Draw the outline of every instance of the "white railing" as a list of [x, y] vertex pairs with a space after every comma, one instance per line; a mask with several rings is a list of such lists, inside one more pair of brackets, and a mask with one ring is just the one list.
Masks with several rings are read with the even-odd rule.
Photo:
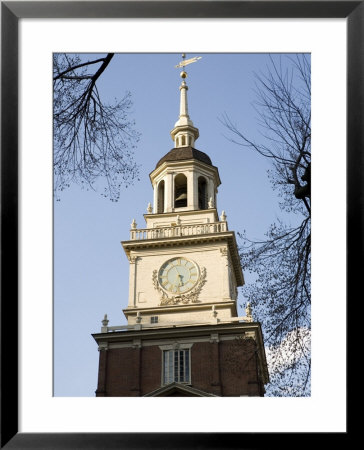
[[138, 240], [151, 239], [168, 238], [186, 236], [199, 235], [215, 233], [224, 232], [228, 231], [227, 222], [215, 222], [211, 223], [198, 224], [186, 225], [182, 225], [170, 227], [151, 228], [141, 229], [130, 229], [130, 240]]

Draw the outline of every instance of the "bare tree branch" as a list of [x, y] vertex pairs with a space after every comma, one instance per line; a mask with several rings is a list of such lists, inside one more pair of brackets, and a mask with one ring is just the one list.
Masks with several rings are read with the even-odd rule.
[[[61, 78], [65, 78], [65, 75], [70, 72], [82, 67], [84, 67], [101, 62], [105, 62], [105, 58], [101, 58], [91, 61], [89, 61], [87, 62], [74, 65], [72, 67], [68, 67], [67, 69], [60, 73], [54, 76], [53, 80], [55, 81]], [[108, 55], [112, 55], [114, 54], [110, 54]]]
[[309, 57], [303, 54], [287, 58], [288, 65], [283, 65], [281, 59], [277, 62], [271, 57], [267, 75], [257, 75], [255, 108], [259, 117], [259, 124], [263, 129], [261, 141], [254, 141], [224, 113], [221, 120], [230, 133], [230, 140], [246, 148], [251, 149], [272, 162], [272, 168], [269, 172], [270, 179], [282, 197], [281, 208], [299, 218], [300, 224], [293, 228], [280, 221], [271, 225], [264, 239], [257, 241], [250, 241], [245, 233], [240, 233], [240, 254], [243, 266], [248, 271], [255, 275], [256, 281], [244, 287], [243, 291], [254, 309], [255, 316], [262, 322], [266, 343], [269, 349], [270, 361], [271, 384], [268, 390], [269, 395], [290, 396], [303, 396], [310, 395], [310, 315], [311, 297], [310, 293], [311, 219], [311, 110], [310, 101], [311, 85]]
[[[113, 201], [117, 201], [120, 195], [121, 184], [128, 186], [138, 175], [138, 168], [133, 159], [133, 153], [140, 134], [134, 130], [134, 121], [129, 119], [129, 113], [131, 106], [131, 98], [130, 93], [126, 93], [121, 99], [109, 105], [102, 101], [97, 85], [98, 81], [114, 57], [114, 53], [109, 53], [105, 57], [83, 62], [79, 55], [61, 54], [54, 54], [54, 167], [55, 181], [54, 188], [56, 196], [71, 184], [75, 183], [93, 190], [102, 190], [102, 195], [109, 198]], [[91, 72], [86, 72], [96, 64], [100, 64], [97, 69]]]

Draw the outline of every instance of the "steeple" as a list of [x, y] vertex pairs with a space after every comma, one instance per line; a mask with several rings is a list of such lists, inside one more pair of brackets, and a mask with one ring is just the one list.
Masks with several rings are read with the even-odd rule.
[[[180, 115], [171, 134], [176, 146], [159, 160], [150, 177], [154, 192], [154, 207], [148, 202], [145, 228], [138, 228], [134, 218], [131, 224], [130, 237], [122, 245], [130, 263], [129, 276], [129, 298], [127, 307], [123, 309], [128, 325], [109, 326], [107, 314], [102, 321], [101, 333], [92, 334], [99, 348], [99, 374], [96, 395], [100, 397], [213, 396], [264, 396], [264, 386], [269, 378], [260, 324], [254, 321], [250, 305], [246, 304], [246, 316], [238, 316], [237, 307], [238, 287], [245, 284], [235, 234], [228, 229], [227, 217], [224, 211], [218, 216], [216, 202], [220, 179], [217, 167], [213, 166], [210, 156], [192, 147], [199, 131], [193, 125], [188, 113], [186, 75], [183, 70], [180, 91]], [[185, 60], [183, 54], [183, 61], [176, 67], [182, 67], [198, 59]]]
[[[161, 158], [150, 175], [154, 191], [154, 203], [153, 214], [163, 214], [167, 213], [178, 214], [182, 212], [203, 211], [202, 216], [206, 219], [206, 213], [210, 222], [218, 221], [216, 209], [216, 199], [217, 189], [221, 182], [217, 167], [213, 166], [212, 162], [208, 155], [194, 148], [195, 141], [199, 136], [199, 130], [195, 127], [189, 116], [187, 94], [188, 87], [185, 80], [187, 76], [184, 67], [202, 58], [194, 57], [186, 60], [183, 53], [182, 60], [176, 67], [184, 68], [180, 74], [182, 81], [180, 87], [180, 106], [179, 117], [170, 135], [175, 143], [174, 148]], [[182, 221], [191, 220], [190, 214], [180, 216]], [[148, 225], [153, 221], [150, 212], [147, 219]], [[194, 220], [201, 220], [196, 216]]]
[[[199, 130], [194, 127], [193, 123], [188, 114], [188, 104], [187, 95], [188, 87], [186, 81], [187, 73], [184, 69], [180, 75], [182, 79], [180, 87], [180, 111], [179, 118], [174, 127], [170, 133], [175, 144], [175, 148], [184, 147], [193, 147], [195, 141], [199, 136]], [[202, 57], [196, 57], [186, 60], [185, 59], [185, 54], [182, 55], [183, 60], [175, 67], [183, 67], [200, 59]]]

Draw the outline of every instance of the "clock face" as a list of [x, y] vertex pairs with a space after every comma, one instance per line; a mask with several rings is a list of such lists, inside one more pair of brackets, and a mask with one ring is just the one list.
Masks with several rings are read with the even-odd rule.
[[197, 283], [199, 276], [199, 272], [197, 264], [196, 264], [191, 261], [181, 257], [177, 257], [169, 260], [164, 263], [159, 270], [158, 279], [160, 285], [165, 290], [175, 294], [182, 294], [192, 289]]

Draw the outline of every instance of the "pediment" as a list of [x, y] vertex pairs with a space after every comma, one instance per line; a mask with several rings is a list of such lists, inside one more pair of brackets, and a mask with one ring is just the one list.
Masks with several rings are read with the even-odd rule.
[[194, 388], [190, 386], [179, 383], [172, 383], [144, 395], [146, 397], [217, 397], [216, 395]]

